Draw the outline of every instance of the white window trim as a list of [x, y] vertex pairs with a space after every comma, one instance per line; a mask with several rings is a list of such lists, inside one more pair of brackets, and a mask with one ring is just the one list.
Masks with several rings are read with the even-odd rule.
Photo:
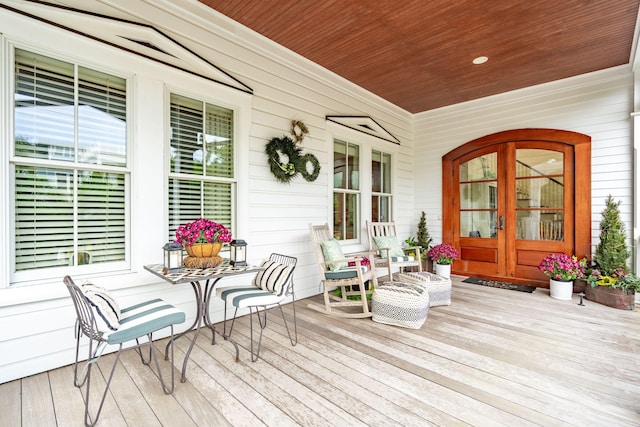
[[[49, 26], [21, 16], [2, 23], [4, 31], [0, 35], [0, 86], [3, 94], [11, 93], [13, 87], [9, 78], [13, 64], [8, 47], [10, 43], [29, 51], [66, 60], [87, 67], [131, 79], [128, 100], [132, 117], [128, 124], [128, 167], [131, 171], [129, 193], [130, 210], [126, 219], [131, 228], [126, 234], [130, 240], [130, 269], [88, 276], [71, 272], [78, 281], [88, 278], [110, 289], [121, 289], [158, 283], [141, 268], [144, 263], [161, 261], [161, 248], [166, 241], [167, 219], [166, 199], [167, 181], [167, 173], [160, 165], [167, 167], [168, 162], [162, 160], [166, 136], [163, 124], [157, 124], [164, 120], [163, 109], [167, 102], [162, 102], [164, 86], [169, 85], [181, 92], [215, 94], [215, 98], [209, 97], [212, 102], [236, 110], [237, 171], [236, 208], [237, 230], [233, 237], [243, 238], [248, 231], [249, 149], [252, 108], [252, 95], [164, 66], [85, 38], [59, 28]], [[54, 276], [31, 286], [9, 286], [10, 278], [12, 228], [10, 220], [11, 207], [5, 198], [0, 207], [0, 257], [0, 307], [69, 297], [61, 282], [62, 276]], [[0, 147], [0, 188], [5, 196], [11, 193], [8, 143]], [[1, 99], [0, 104], [1, 141], [11, 141], [12, 118], [8, 107], [13, 100]], [[139, 213], [141, 192], [153, 194], [153, 212], [158, 215], [150, 221]], [[151, 158], [160, 167], [152, 173], [156, 180], [151, 182], [140, 173], [141, 165], [148, 164]], [[159, 151], [150, 153], [141, 138], [157, 143]]]
[[[366, 220], [370, 217], [372, 209], [372, 178], [371, 173], [372, 151], [376, 150], [391, 155], [392, 180], [391, 191], [392, 197], [395, 198], [397, 177], [397, 160], [400, 146], [383, 141], [377, 138], [326, 120], [326, 144], [328, 148], [328, 168], [329, 172], [327, 204], [328, 208], [327, 219], [327, 224], [333, 224], [333, 165], [334, 140], [341, 140], [358, 145], [360, 152], [360, 193], [359, 210], [360, 214], [359, 239], [355, 240], [344, 240], [340, 242], [345, 252], [356, 252], [368, 250], [368, 236], [366, 226]], [[391, 219], [395, 218], [395, 203], [392, 202]]]
[[[168, 130], [170, 125], [170, 95], [173, 93], [232, 110], [234, 115], [234, 178], [216, 178], [215, 180], [221, 182], [225, 181], [233, 183], [231, 201], [233, 213], [232, 221], [233, 239], [241, 238], [247, 234], [249, 202], [248, 198], [249, 162], [249, 130], [251, 126], [251, 96], [234, 91], [228, 93], [224, 96], [211, 96], [210, 83], [209, 90], [195, 91], [181, 86], [166, 84], [164, 94], [165, 99], [164, 106], [164, 125], [167, 130], [164, 146], [164, 194], [165, 200], [164, 217], [165, 231], [169, 230], [168, 181], [170, 177], [180, 178], [180, 174], [172, 173], [170, 169], [170, 135]], [[221, 88], [221, 92], [226, 92], [227, 88]], [[230, 103], [228, 99], [234, 99], [235, 103]], [[187, 178], [194, 178], [188, 174]], [[203, 92], [208, 96], [202, 96]]]
[[[372, 185], [370, 186], [371, 192], [371, 199], [375, 195], [382, 197], [388, 197], [390, 200], [389, 212], [390, 216], [389, 221], [393, 221], [394, 197], [393, 189], [394, 189], [393, 185], [395, 181], [394, 170], [394, 160], [395, 156], [389, 152], [373, 147], [369, 153], [371, 157], [369, 164], [372, 171], [373, 151], [377, 151], [383, 155], [389, 155], [391, 161], [389, 166], [391, 169], [390, 173], [391, 185], [390, 190], [391, 192], [387, 193], [382, 191], [378, 192], [375, 192], [371, 189]], [[370, 212], [374, 211], [373, 210], [373, 202], [371, 202], [371, 208]], [[384, 187], [384, 181], [381, 186]]]
[[[125, 79], [127, 90], [127, 122], [126, 163], [125, 167], [114, 167], [91, 165], [87, 169], [118, 173], [125, 175], [125, 257], [124, 261], [101, 264], [95, 264], [71, 267], [55, 267], [38, 270], [30, 270], [18, 272], [13, 271], [15, 264], [15, 201], [13, 184], [15, 177], [12, 173], [14, 164], [31, 165], [45, 165], [55, 167], [56, 161], [42, 161], [38, 159], [23, 159], [14, 156], [14, 112], [15, 106], [12, 99], [2, 99], [3, 117], [6, 122], [4, 139], [8, 142], [1, 151], [4, 156], [2, 166], [5, 170], [5, 194], [9, 195], [11, 201], [6, 204], [6, 233], [4, 241], [9, 245], [8, 256], [1, 257], [6, 266], [7, 278], [0, 283], [0, 289], [26, 287], [49, 282], [51, 277], [74, 273], [78, 276], [110, 274], [131, 270], [131, 227], [130, 223], [131, 197], [131, 170], [132, 144], [131, 123], [133, 115], [131, 109], [134, 96], [131, 81], [131, 75], [105, 68], [99, 65], [80, 61], [56, 52], [46, 52], [41, 49], [34, 49], [19, 42], [6, 39], [2, 41], [3, 52], [2, 61], [6, 82], [3, 82], [4, 94], [13, 95], [15, 86], [14, 62], [16, 48], [46, 56], [86, 68], [107, 73]], [[84, 169], [85, 165], [74, 162], [63, 162], [62, 167], [70, 169]]]

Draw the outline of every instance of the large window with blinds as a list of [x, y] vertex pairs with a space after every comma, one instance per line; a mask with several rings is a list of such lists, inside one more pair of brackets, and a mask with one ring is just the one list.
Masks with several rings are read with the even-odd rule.
[[45, 275], [49, 268], [102, 264], [125, 261], [127, 252], [127, 199], [129, 176], [127, 168], [127, 92], [125, 79], [70, 63], [15, 48], [14, 79], [14, 146], [11, 158], [12, 182], [15, 199], [13, 210], [15, 227], [14, 244], [15, 251], [12, 283], [20, 282], [21, 273], [27, 280]]
[[224, 224], [233, 233], [235, 181], [234, 158], [234, 114], [232, 110], [208, 103], [204, 101], [177, 94], [170, 94], [170, 163], [168, 204], [169, 214], [169, 240], [175, 239], [175, 231], [180, 225], [202, 217]]

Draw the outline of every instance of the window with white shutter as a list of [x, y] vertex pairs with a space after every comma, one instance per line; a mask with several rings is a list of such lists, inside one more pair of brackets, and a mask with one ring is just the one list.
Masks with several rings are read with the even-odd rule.
[[11, 158], [12, 182], [15, 199], [13, 210], [15, 227], [14, 244], [15, 251], [12, 283], [45, 277], [49, 268], [103, 264], [125, 261], [127, 252], [126, 220], [129, 174], [127, 167], [127, 91], [125, 79], [63, 61], [15, 48], [14, 77], [14, 119], [13, 124], [14, 146]]
[[168, 204], [169, 214], [169, 240], [175, 240], [175, 230], [182, 224], [203, 217], [223, 224], [233, 232], [233, 203], [235, 187], [234, 154], [234, 111], [195, 99], [176, 94], [170, 94], [170, 164]]

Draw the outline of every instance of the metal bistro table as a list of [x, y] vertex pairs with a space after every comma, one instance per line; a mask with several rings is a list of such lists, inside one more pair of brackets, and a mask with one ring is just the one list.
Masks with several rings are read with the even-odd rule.
[[[166, 281], [174, 285], [190, 283], [195, 293], [197, 309], [196, 319], [192, 326], [183, 332], [177, 335], [174, 340], [183, 336], [187, 333], [196, 330], [185, 356], [183, 364], [181, 382], [186, 382], [186, 368], [191, 352], [199, 334], [200, 329], [203, 323], [207, 327], [212, 330], [212, 344], [215, 344], [215, 334], [217, 333], [234, 345], [236, 353], [236, 361], [239, 361], [239, 349], [237, 344], [227, 336], [217, 330], [210, 320], [209, 311], [210, 299], [216, 284], [223, 278], [235, 275], [254, 273], [260, 270], [260, 267], [252, 266], [235, 267], [229, 264], [229, 260], [225, 259], [223, 263], [217, 267], [201, 269], [193, 268], [183, 268], [175, 271], [165, 272], [163, 264], [153, 264], [143, 266], [146, 270]], [[201, 282], [205, 281], [204, 292]], [[165, 359], [168, 351], [168, 345], [165, 351]]]

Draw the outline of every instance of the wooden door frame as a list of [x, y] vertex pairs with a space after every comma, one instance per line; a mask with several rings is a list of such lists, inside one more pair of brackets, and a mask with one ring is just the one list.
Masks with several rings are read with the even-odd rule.
[[[509, 142], [528, 141], [554, 142], [573, 146], [574, 156], [574, 235], [575, 255], [579, 258], [586, 257], [591, 260], [591, 136], [575, 132], [562, 130], [537, 128], [527, 128], [499, 132], [481, 137], [456, 148], [442, 157], [443, 230], [442, 241], [456, 245], [454, 238], [454, 225], [457, 220], [455, 213], [456, 201], [454, 195], [458, 193], [455, 188], [455, 175], [454, 164], [456, 159], [479, 149]], [[456, 271], [454, 263], [452, 272], [465, 275], [465, 271]]]

